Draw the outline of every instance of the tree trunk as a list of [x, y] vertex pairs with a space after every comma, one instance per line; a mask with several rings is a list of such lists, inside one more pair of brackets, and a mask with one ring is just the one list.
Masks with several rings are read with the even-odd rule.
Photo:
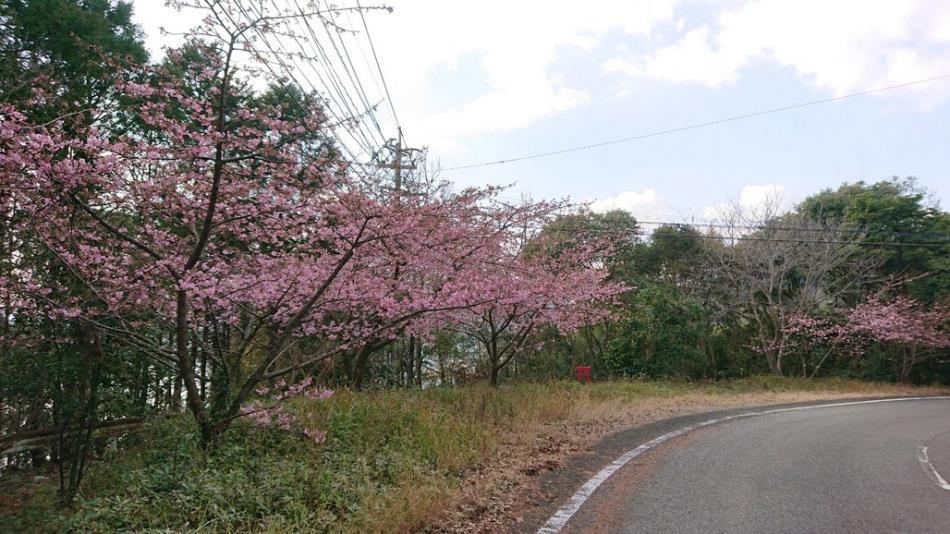
[[770, 355], [768, 359], [769, 367], [770, 371], [774, 376], [781, 377], [783, 376], [783, 373], [781, 365], [781, 360], [780, 355], [776, 354], [774, 355]]
[[415, 350], [416, 340], [414, 336], [410, 336], [405, 352], [400, 354], [404, 359], [405, 377], [404, 386], [408, 387], [414, 384], [415, 380]]
[[[370, 341], [365, 343], [359, 350], [354, 360], [352, 378], [352, 386], [358, 390], [362, 389], [365, 372], [369, 358], [373, 352], [383, 347], [387, 343], [374, 342]], [[401, 356], [398, 360], [401, 361]]]
[[402, 388], [405, 384], [405, 359], [397, 344], [397, 346], [392, 347], [391, 352], [394, 356], [396, 360], [397, 368], [397, 374], [396, 385]]
[[489, 384], [494, 387], [498, 385], [498, 376], [501, 368], [493, 364], [492, 364], [490, 373], [490, 377]]
[[77, 341], [80, 346], [80, 352], [85, 361], [76, 386], [75, 400], [79, 405], [68, 409], [58, 430], [57, 442], [59, 451], [58, 460], [59, 482], [59, 506], [65, 507], [71, 504], [77, 493], [84, 474], [92, 438], [92, 433], [98, 423], [99, 392], [104, 351], [97, 330], [77, 324]]
[[171, 411], [176, 412], [180, 412], [181, 408], [181, 401], [182, 381], [180, 376], [175, 378], [172, 384], [171, 396], [170, 401], [170, 407]]
[[446, 368], [445, 355], [440, 351], [437, 357], [438, 364], [439, 380], [439, 385], [442, 386], [446, 385], [447, 377], [447, 372]]
[[207, 369], [208, 357], [206, 348], [208, 339], [208, 331], [206, 327], [202, 333], [202, 339], [204, 342], [200, 351], [201, 358], [200, 363], [200, 374], [199, 378], [200, 382], [200, 396], [203, 402], [207, 402], [207, 386], [208, 382]]
[[188, 324], [189, 307], [185, 291], [178, 290], [176, 301], [176, 352], [179, 375], [177, 376], [184, 382], [187, 404], [199, 427], [202, 446], [207, 449], [211, 447], [218, 431], [210, 419], [197, 389], [194, 364], [190, 357], [188, 342], [189, 333]]
[[910, 349], [904, 348], [902, 351], [902, 362], [900, 370], [899, 379], [901, 383], [909, 383], [913, 368], [916, 362], [916, 347]]
[[494, 387], [498, 385], [498, 375], [501, 368], [501, 356], [498, 349], [498, 335], [493, 325], [492, 326], [492, 334], [490, 339], [485, 344], [488, 352], [490, 369], [489, 384]]
[[422, 345], [421, 340], [416, 343], [415, 366], [415, 370], [416, 386], [421, 389], [423, 384], [422, 377], [422, 372], [423, 356]]

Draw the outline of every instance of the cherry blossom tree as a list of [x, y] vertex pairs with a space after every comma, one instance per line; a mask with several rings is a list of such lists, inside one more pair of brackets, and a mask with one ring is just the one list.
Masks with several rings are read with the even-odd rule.
[[[292, 113], [287, 102], [275, 104], [253, 96], [239, 78], [238, 51], [252, 50], [251, 33], [271, 30], [279, 16], [238, 23], [226, 2], [208, 2], [209, 21], [186, 46], [202, 60], [185, 64], [184, 77], [160, 67], [145, 73], [148, 83], [121, 81], [115, 90], [137, 108], [135, 133], [113, 135], [63, 119], [40, 126], [29, 124], [25, 114], [8, 106], [2, 109], [2, 190], [11, 194], [3, 198], [22, 213], [16, 229], [38, 241], [86, 288], [82, 293], [37, 284], [23, 269], [5, 283], [22, 300], [30, 300], [51, 317], [75, 319], [134, 345], [177, 372], [185, 389], [185, 399], [207, 444], [237, 417], [258, 383], [281, 377], [345, 350], [353, 340], [380, 335], [393, 321], [376, 324], [340, 319], [379, 295], [380, 270], [401, 260], [393, 250], [423, 266], [441, 251], [436, 242], [454, 224], [453, 209], [476, 200], [470, 195], [424, 206], [385, 202], [368, 193], [325, 137], [326, 120], [316, 99], [303, 98]], [[211, 357], [217, 390], [209, 404], [197, 385], [195, 354], [199, 348]], [[301, 336], [317, 336], [330, 341], [321, 351], [288, 363], [288, 355]], [[394, 302], [374, 302], [387, 317], [396, 315]], [[195, 332], [207, 326], [213, 334], [209, 344]]]
[[849, 315], [849, 328], [886, 347], [898, 370], [898, 376], [901, 381], [908, 381], [915, 365], [946, 353], [950, 346], [950, 302], [936, 303], [927, 308], [918, 301], [905, 295], [888, 296], [889, 287], [885, 287], [854, 308]]
[[[142, 120], [172, 139], [159, 143], [137, 139], [106, 140], [92, 133], [85, 139], [68, 138], [51, 128], [33, 129], [13, 110], [4, 110], [5, 178], [11, 180], [32, 231], [92, 292], [88, 299], [56, 299], [49, 288], [33, 287], [24, 279], [19, 288], [47, 305], [52, 316], [77, 318], [124, 338], [180, 372], [189, 406], [207, 440], [228, 426], [259, 382], [272, 380], [372, 340], [389, 339], [403, 331], [427, 331], [427, 317], [439, 311], [455, 310], [485, 300], [469, 266], [492, 259], [498, 246], [484, 230], [485, 222], [508, 216], [480, 205], [492, 192], [466, 191], [437, 201], [388, 203], [365, 194], [341, 172], [342, 164], [322, 154], [306, 159], [296, 136], [320, 127], [319, 123], [298, 124], [277, 119], [281, 110], [268, 109], [247, 118], [268, 128], [243, 127], [239, 134], [215, 134], [214, 120], [199, 103], [168, 85], [158, 88], [130, 85], [130, 95], [144, 98]], [[228, 403], [218, 414], [210, 414], [196, 385], [194, 346], [202, 342], [193, 334], [204, 321], [216, 332], [209, 351], [217, 368], [227, 373]], [[328, 340], [323, 351], [290, 362], [290, 349], [301, 335]], [[135, 319], [145, 315], [167, 326], [173, 334], [166, 340], [150, 338]], [[175, 109], [196, 109], [187, 122], [207, 125], [204, 131], [188, 128], [166, 114], [169, 94]], [[118, 327], [105, 318], [121, 320]]]
[[[515, 331], [510, 347], [493, 352], [493, 376], [512, 359], [535, 324], [548, 321], [569, 329], [581, 321], [576, 313], [601, 293], [601, 272], [580, 262], [584, 254], [565, 254], [558, 264], [527, 259], [512, 249], [511, 228], [536, 224], [552, 208], [543, 202], [511, 206], [497, 200], [498, 188], [394, 198], [383, 193], [377, 178], [357, 172], [327, 135], [329, 125], [317, 98], [286, 90], [277, 79], [263, 95], [251, 89], [244, 76], [249, 72], [265, 81], [269, 58], [256, 49], [252, 35], [280, 30], [283, 14], [241, 20], [229, 2], [205, 2], [209, 17], [180, 51], [171, 51], [167, 62], [116, 84], [117, 98], [136, 113], [111, 119], [135, 126], [108, 132], [64, 117], [42, 125], [31, 124], [22, 110], [0, 107], [0, 188], [5, 202], [22, 214], [10, 230], [33, 238], [82, 288], [81, 292], [34, 280], [28, 268], [4, 272], [10, 302], [22, 302], [51, 319], [66, 318], [138, 349], [178, 374], [186, 404], [207, 446], [238, 417], [277, 413], [259, 408], [266, 385], [293, 377], [317, 364], [350, 351], [365, 359], [375, 348], [405, 334], [426, 336], [441, 324], [471, 310], [480, 318], [510, 317], [493, 327], [496, 336]], [[211, 360], [211, 393], [206, 395], [198, 354]], [[270, 400], [277, 402], [306, 389], [298, 382]], [[290, 419], [277, 414], [272, 419], [284, 427]]]
[[[801, 355], [802, 377], [814, 378], [831, 355], [838, 354], [853, 357], [859, 357], [867, 346], [868, 338], [848, 321], [847, 313], [828, 316], [817, 316], [798, 314], [790, 317], [783, 328], [783, 335], [787, 341], [786, 350], [790, 352], [798, 350]], [[809, 371], [809, 355], [815, 347], [819, 350], [819, 356]]]
[[871, 278], [879, 261], [874, 256], [857, 254], [865, 237], [859, 233], [840, 234], [833, 228], [816, 223], [797, 213], [781, 214], [774, 199], [754, 211], [736, 204], [723, 212], [722, 242], [727, 245], [713, 249], [713, 256], [719, 264], [715, 270], [717, 289], [724, 293], [715, 306], [720, 308], [719, 314], [740, 317], [742, 322], [751, 326], [753, 335], [748, 348], [765, 356], [770, 371], [778, 377], [786, 373], [783, 367], [785, 357], [789, 354], [790, 321], [805, 316], [813, 316], [823, 308], [835, 306], [852, 295]]
[[935, 357], [950, 348], [950, 302], [939, 302], [928, 306], [898, 291], [909, 282], [920, 277], [891, 279], [851, 309], [840, 310], [831, 315], [822, 316], [796, 315], [787, 322], [783, 332], [789, 341], [787, 348], [791, 350], [797, 348], [804, 352], [816, 346], [822, 349], [821, 355], [810, 374], [806, 373], [806, 361], [803, 357], [803, 373], [810, 377], [815, 375], [830, 355], [836, 353], [860, 359], [870, 343], [880, 344], [895, 362], [899, 379], [907, 382], [915, 365]]
[[537, 242], [547, 236], [536, 236], [534, 241], [523, 235], [512, 239], [504, 249], [505, 254], [479, 273], [485, 301], [466, 308], [456, 315], [455, 330], [471, 337], [485, 350], [490, 385], [497, 385], [500, 372], [531, 345], [531, 336], [543, 325], [553, 326], [562, 333], [571, 333], [583, 326], [599, 321], [609, 315], [610, 309], [601, 305], [626, 289], [622, 284], [608, 281], [609, 272], [599, 260], [604, 254], [603, 243], [597, 242], [558, 251], [554, 254], [535, 253], [531, 251], [548, 251], [553, 249]]
[[[83, 137], [67, 136], [61, 123], [32, 128], [16, 110], [4, 109], [4, 177], [17, 195], [19, 208], [29, 214], [23, 225], [89, 289], [82, 300], [76, 295], [58, 298], [59, 288], [31, 287], [26, 279], [20, 288], [47, 306], [51, 316], [76, 318], [128, 340], [178, 371], [186, 389], [186, 400], [207, 442], [222, 428], [221, 422], [233, 417], [256, 383], [285, 372], [274, 366], [327, 292], [332, 282], [348, 269], [357, 249], [377, 239], [383, 211], [348, 188], [345, 178], [335, 172], [340, 163], [321, 156], [301, 158], [305, 132], [321, 127], [318, 113], [298, 122], [282, 120], [280, 109], [225, 110], [223, 97], [207, 101], [189, 96], [171, 82], [159, 85], [127, 84], [122, 87], [127, 97], [140, 100], [140, 118], [152, 131], [150, 137], [110, 139], [91, 128]], [[216, 418], [211, 417], [196, 388], [191, 332], [202, 319], [239, 329], [237, 347], [212, 352], [222, 370], [246, 360], [253, 347], [264, 354], [254, 355], [256, 365], [229, 398], [226, 409]], [[150, 338], [130, 317], [150, 316], [169, 327], [174, 345]], [[221, 77], [216, 95], [230, 91], [229, 66], [224, 62], [198, 76]], [[268, 336], [266, 348], [259, 343], [266, 324]], [[233, 129], [227, 122], [239, 119], [246, 125]], [[119, 327], [106, 318], [119, 318]]]
[[[508, 235], [515, 228], [539, 222], [541, 215], [550, 209], [548, 203], [507, 204], [497, 198], [498, 188], [469, 189], [457, 194], [439, 194], [434, 197], [418, 196], [400, 199], [399, 203], [402, 208], [411, 207], [411, 213], [419, 213], [428, 207], [441, 206], [441, 215], [433, 217], [433, 224], [415, 224], [415, 236], [402, 241], [384, 240], [388, 260], [376, 266], [373, 276], [374, 291], [365, 293], [360, 306], [350, 309], [350, 318], [372, 327], [373, 335], [362, 335], [362, 342], [355, 352], [351, 379], [354, 387], [361, 387], [367, 362], [371, 355], [403, 336], [426, 338], [456, 317], [457, 313], [489, 302], [492, 298], [486, 288], [510, 283], [506, 273], [494, 269], [506, 255], [505, 248]], [[489, 280], [485, 275], [491, 272], [499, 277]]]

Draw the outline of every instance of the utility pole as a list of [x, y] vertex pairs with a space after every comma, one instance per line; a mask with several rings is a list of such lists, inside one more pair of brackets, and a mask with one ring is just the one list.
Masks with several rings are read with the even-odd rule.
[[416, 170], [415, 164], [411, 162], [407, 164], [403, 164], [403, 156], [418, 150], [410, 148], [403, 148], [404, 141], [401, 127], [397, 128], [398, 134], [395, 143], [395, 147], [388, 145], [393, 153], [393, 162], [384, 164], [376, 164], [380, 168], [394, 169], [394, 195], [398, 203], [400, 198], [402, 189], [402, 170]]
[[401, 174], [402, 166], [401, 162], [402, 156], [402, 149], [403, 135], [402, 135], [401, 126], [396, 128], [398, 133], [397, 139], [395, 163], [395, 193], [398, 202], [401, 190]]
[[[398, 381], [401, 386], [410, 386], [414, 382], [418, 387], [422, 387], [421, 371], [422, 367], [422, 352], [421, 341], [417, 341], [414, 335], [410, 335], [406, 355], [402, 351], [407, 347], [402, 347], [397, 343], [393, 348], [393, 352], [397, 354]], [[393, 158], [391, 163], [376, 165], [380, 168], [394, 169], [394, 199], [397, 204], [401, 203], [402, 181], [402, 169], [415, 170], [416, 166], [411, 160], [407, 163], [403, 163], [403, 157], [419, 150], [410, 148], [403, 148], [404, 141], [401, 127], [397, 127], [398, 134], [394, 146], [389, 142], [386, 146], [393, 152]], [[393, 279], [398, 279], [400, 274], [400, 266], [397, 262], [394, 271]], [[408, 355], [408, 363], [404, 357]]]

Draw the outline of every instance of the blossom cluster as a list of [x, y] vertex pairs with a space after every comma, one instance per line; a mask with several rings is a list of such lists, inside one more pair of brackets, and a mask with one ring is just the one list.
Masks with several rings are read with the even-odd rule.
[[879, 291], [857, 306], [849, 315], [849, 322], [852, 328], [880, 342], [922, 346], [926, 348], [939, 349], [950, 348], [950, 307], [945, 303], [936, 303], [929, 307], [906, 295], [898, 295], [888, 298], [886, 291]]
[[[250, 401], [241, 406], [240, 414], [260, 426], [272, 426], [287, 432], [294, 432], [302, 426], [294, 415], [286, 410], [281, 402], [291, 398], [301, 396], [316, 400], [323, 400], [333, 395], [333, 390], [322, 388], [314, 386], [312, 377], [309, 377], [293, 385], [281, 379], [272, 387], [259, 387], [254, 391], [262, 397], [270, 397]], [[324, 442], [326, 438], [326, 432], [305, 427], [301, 431], [305, 436], [318, 444]]]
[[[540, 228], [566, 206], [559, 202], [504, 203], [497, 187], [454, 190], [434, 186], [393, 196], [385, 178], [364, 175], [341, 156], [319, 98], [281, 98], [280, 90], [264, 96], [237, 82], [229, 55], [195, 37], [188, 45], [199, 58], [171, 50], [165, 63], [116, 81], [112, 102], [124, 102], [124, 110], [98, 110], [102, 116], [126, 114], [129, 130], [111, 131], [62, 119], [33, 125], [22, 111], [0, 104], [0, 209], [17, 211], [11, 233], [32, 242], [71, 278], [35, 283], [30, 264], [3, 279], [2, 297], [18, 306], [14, 312], [113, 325], [109, 330], [188, 376], [189, 351], [209, 333], [225, 330], [237, 334], [202, 348], [213, 353], [233, 339], [241, 341], [224, 356], [240, 359], [259, 350], [265, 354], [248, 365], [226, 418], [240, 410], [255, 421], [291, 428], [291, 416], [260, 403], [243, 404], [255, 386], [367, 345], [408, 335], [424, 337], [447, 325], [475, 323], [487, 315], [509, 316], [508, 323], [529, 329], [544, 322], [567, 332], [605, 313], [599, 304], [622, 289], [608, 282], [593, 247], [577, 247], [552, 257], [527, 255], [528, 228]], [[259, 391], [276, 403], [296, 395], [327, 396], [310, 384], [279, 384]], [[304, 339], [320, 349], [307, 360], [289, 362], [290, 347]], [[184, 380], [189, 398], [200, 397], [191, 380]], [[202, 413], [203, 398], [187, 405]], [[138, 328], [142, 322], [175, 327]], [[244, 27], [221, 30], [244, 35]], [[226, 40], [220, 45], [234, 47], [239, 40]], [[208, 9], [229, 9], [215, 1]]]
[[799, 340], [826, 345], [855, 356], [860, 355], [869, 341], [934, 349], [950, 348], [950, 306], [942, 303], [936, 303], [928, 307], [906, 295], [900, 294], [892, 295], [894, 288], [892, 284], [885, 286], [851, 309], [839, 313], [837, 319], [799, 314], [791, 317], [783, 330], [794, 341]]

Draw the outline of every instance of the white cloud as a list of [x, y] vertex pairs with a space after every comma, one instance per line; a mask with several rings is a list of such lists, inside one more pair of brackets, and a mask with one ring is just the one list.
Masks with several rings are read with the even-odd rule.
[[[581, 5], [567, 0], [484, 0], [480, 2], [452, 2], [444, 0], [395, 0], [393, 16], [373, 16], [372, 28], [376, 38], [387, 47], [383, 52], [386, 73], [394, 91], [394, 97], [407, 112], [406, 122], [414, 129], [416, 137], [439, 146], [449, 145], [462, 136], [521, 128], [543, 118], [584, 104], [590, 98], [586, 87], [568, 87], [554, 67], [562, 48], [569, 47], [591, 50], [599, 46], [605, 34], [611, 31], [620, 31], [630, 35], [647, 35], [661, 22], [672, 21], [674, 5], [680, 0], [642, 0], [618, 2], [611, 0], [589, 0]], [[482, 93], [447, 110], [431, 110], [429, 100], [430, 80], [439, 70], [457, 67], [460, 57], [478, 57], [482, 78], [486, 87]]]
[[737, 199], [730, 202], [721, 202], [704, 208], [702, 212], [707, 219], [720, 219], [737, 209], [746, 217], [754, 218], [766, 211], [773, 213], [777, 210], [779, 212], [788, 210], [791, 206], [784, 186], [775, 184], [749, 184], [742, 188]]
[[[603, 79], [588, 79], [568, 84], [558, 62], [569, 48], [598, 54], [607, 34], [642, 38], [655, 48], [639, 53], [630, 38], [616, 46], [624, 51], [603, 63], [603, 70], [634, 80], [644, 77], [679, 82], [696, 82], [715, 87], [736, 80], [746, 66], [756, 61], [772, 61], [794, 69], [807, 83], [840, 94], [950, 72], [950, 0], [863, 1], [859, 0], [733, 0], [719, 8], [713, 19], [697, 26], [675, 10], [688, 0], [589, 0], [581, 4], [564, 0], [484, 0], [477, 2], [438, 0], [389, 0], [394, 12], [371, 11], [366, 15], [388, 85], [410, 143], [427, 144], [443, 155], [469, 136], [518, 129], [589, 102]], [[159, 25], [181, 32], [196, 23], [200, 15], [172, 11], [159, 0], [135, 0], [136, 18], [144, 27], [152, 50], [176, 39], [159, 35]], [[371, 101], [378, 102], [384, 93], [370, 78], [374, 67], [357, 15], [348, 13], [340, 15], [340, 26], [355, 29], [364, 49], [350, 47]], [[945, 82], [914, 88], [936, 99], [936, 89], [945, 89]], [[394, 127], [384, 110], [379, 114], [386, 136], [394, 135]], [[660, 30], [679, 36], [665, 47], [660, 44]], [[347, 0], [340, 5], [355, 6], [355, 0]], [[441, 82], [450, 77], [449, 89]]]
[[[165, 1], [157, 0], [133, 0], [133, 20], [141, 27], [145, 34], [145, 43], [153, 59], [157, 59], [163, 55], [162, 48], [179, 46], [182, 40], [180, 35], [198, 24], [204, 14], [198, 10], [185, 8], [180, 12], [165, 5]], [[170, 33], [175, 35], [165, 34], [163, 30]]]
[[634, 77], [643, 76], [677, 82], [701, 81], [707, 85], [715, 87], [725, 82], [732, 81], [737, 77], [739, 65], [736, 58], [726, 54], [721, 54], [709, 47], [709, 27], [703, 27], [689, 31], [681, 40], [670, 46], [660, 49], [635, 61], [619, 57], [608, 59], [603, 65], [603, 70], [608, 73], [619, 73]]
[[[802, 78], [816, 87], [829, 90], [836, 95], [941, 75], [950, 72], [950, 2], [943, 0], [870, 1], [863, 0], [759, 0], [746, 2], [738, 7], [721, 11], [716, 24], [708, 24], [690, 30], [671, 45], [643, 54], [612, 58], [603, 64], [604, 71], [678, 82], [696, 82], [715, 87], [735, 79], [743, 68], [757, 60], [768, 60], [793, 69]], [[932, 85], [916, 88], [925, 94], [946, 93], [945, 86]]]
[[659, 194], [652, 188], [646, 188], [641, 191], [624, 191], [612, 196], [598, 199], [590, 203], [590, 209], [595, 212], [602, 213], [614, 210], [625, 210], [642, 219], [675, 216], [675, 211], [667, 198]]
[[785, 195], [785, 187], [780, 185], [772, 184], [761, 185], [751, 184], [743, 187], [740, 193], [738, 201], [740, 206], [753, 208], [763, 206], [768, 203], [772, 202], [781, 201]]
[[[599, 46], [607, 32], [617, 31], [633, 36], [649, 35], [659, 23], [673, 22], [674, 7], [682, 0], [589, 0], [581, 4], [567, 0], [483, 0], [479, 2], [436, 0], [391, 0], [383, 3], [393, 7], [393, 14], [373, 10], [365, 14], [390, 91], [411, 142], [423, 142], [440, 149], [451, 148], [464, 136], [522, 128], [542, 118], [585, 104], [589, 100], [588, 87], [568, 87], [554, 67], [562, 51], [568, 47], [591, 51]], [[135, 0], [136, 18], [149, 35], [149, 45], [154, 51], [170, 39], [158, 36], [158, 27], [165, 24], [180, 32], [197, 22], [197, 17], [175, 13], [158, 0]], [[482, 91], [442, 109], [433, 109], [435, 90], [445, 95], [445, 87], [434, 87], [432, 80], [448, 71], [458, 78], [460, 61], [474, 58], [478, 73], [465, 72], [471, 79], [457, 81]], [[358, 16], [347, 12], [338, 19], [342, 26], [358, 30], [365, 50], [352, 49], [357, 68], [362, 70], [363, 54], [369, 55]], [[383, 96], [373, 84], [366, 83], [374, 101]], [[339, 5], [355, 6], [355, 0], [347, 0]], [[370, 71], [362, 71], [361, 78], [370, 79]]]

